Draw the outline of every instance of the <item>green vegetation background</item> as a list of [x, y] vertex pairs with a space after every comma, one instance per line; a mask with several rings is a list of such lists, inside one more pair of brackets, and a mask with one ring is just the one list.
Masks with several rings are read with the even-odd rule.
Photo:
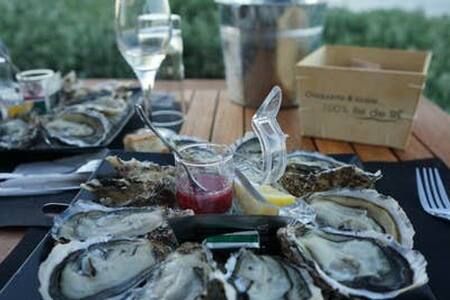
[[[112, 23], [113, 17], [113, 0], [66, 0], [62, 1], [48, 0], [22, 0], [18, 1], [0, 0], [0, 37], [8, 46], [16, 63], [21, 69], [48, 67], [66, 72], [75, 69], [81, 77], [132, 77], [132, 73], [121, 57], [116, 48]], [[354, 13], [340, 9], [332, 9], [328, 14], [324, 36], [324, 43], [411, 49], [424, 49], [433, 51], [433, 58], [429, 73], [425, 94], [450, 112], [450, 16], [426, 17], [420, 12], [409, 13], [395, 10]], [[222, 78], [224, 75], [218, 24], [217, 8], [212, 0], [171, 0], [172, 10], [182, 16], [185, 50], [184, 54], [187, 76], [199, 78]]]

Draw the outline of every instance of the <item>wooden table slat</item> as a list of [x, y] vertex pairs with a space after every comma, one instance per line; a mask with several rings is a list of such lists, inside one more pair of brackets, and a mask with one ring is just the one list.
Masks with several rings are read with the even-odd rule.
[[424, 159], [433, 158], [433, 155], [430, 150], [423, 145], [421, 141], [419, 141], [417, 137], [414, 135], [412, 135], [408, 144], [407, 148], [404, 150], [393, 150], [398, 158], [402, 161], [421, 159]]
[[218, 102], [217, 112], [214, 123], [211, 140], [215, 143], [228, 144], [232, 144], [239, 138], [243, 136], [244, 130], [244, 108], [228, 100], [228, 95], [225, 91], [221, 91]]
[[435, 105], [423, 97], [419, 104], [417, 115], [415, 121], [414, 119], [413, 131], [418, 138], [433, 154], [437, 156], [446, 163], [449, 168], [450, 166], [450, 115], [445, 112]]
[[339, 154], [354, 153], [354, 151], [350, 143], [332, 140], [317, 138], [316, 137], [315, 142], [315, 143], [319, 151], [325, 154]]
[[398, 161], [398, 159], [395, 155], [391, 150], [391, 149], [384, 147], [367, 145], [363, 144], [353, 144], [353, 146], [360, 159], [363, 161]]
[[190, 107], [187, 113], [186, 118], [181, 131], [182, 134], [194, 136], [206, 140], [210, 140], [211, 134], [211, 130], [213, 125], [215, 112], [217, 103], [218, 91], [216, 90], [197, 90], [194, 94]]

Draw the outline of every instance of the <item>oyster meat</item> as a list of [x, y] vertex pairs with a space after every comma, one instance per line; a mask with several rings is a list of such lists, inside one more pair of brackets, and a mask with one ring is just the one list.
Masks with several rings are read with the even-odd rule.
[[125, 299], [142, 300], [156, 299], [165, 300], [176, 300], [180, 299], [193, 300], [198, 299], [205, 295], [210, 276], [216, 266], [213, 261], [211, 252], [206, 248], [198, 244], [190, 243], [184, 243], [176, 251], [172, 253], [150, 273], [144, 286], [131, 291], [126, 295]]
[[127, 111], [128, 105], [124, 99], [120, 98], [115, 98], [109, 95], [105, 96], [98, 97], [91, 101], [86, 101], [81, 104], [77, 105], [87, 110], [94, 110], [103, 114], [110, 118], [123, 115]]
[[27, 147], [31, 145], [37, 136], [37, 126], [28, 123], [21, 119], [11, 119], [0, 123], [0, 148], [11, 149], [22, 149]]
[[90, 201], [79, 200], [63, 213], [55, 217], [51, 233], [54, 239], [60, 241], [65, 241], [76, 240], [83, 241], [92, 238], [106, 237], [115, 238], [121, 238], [143, 236], [160, 227], [167, 227], [166, 216], [188, 215], [182, 211], [174, 211], [170, 209], [164, 209], [157, 207], [147, 207], [139, 208], [135, 207], [125, 208], [108, 208]]
[[428, 280], [426, 270], [426, 262], [423, 256], [417, 251], [402, 247], [391, 238], [374, 233], [368, 234], [347, 233], [328, 229], [320, 229], [303, 225], [290, 225], [277, 231], [284, 254], [294, 262], [308, 267], [316, 280], [317, 284], [321, 286], [328, 297], [339, 297], [333, 294], [337, 290], [341, 295], [361, 297], [372, 299], [382, 299], [393, 298], [404, 292], [426, 284]]
[[308, 193], [324, 191], [336, 188], [349, 187], [353, 187], [370, 188], [377, 180], [381, 178], [381, 172], [374, 173], [366, 172], [356, 166], [342, 163], [330, 157], [317, 153], [297, 151], [288, 155], [288, 163], [284, 174], [279, 181], [282, 187], [296, 197], [301, 197]]
[[409, 248], [413, 248], [413, 237], [415, 233], [413, 226], [405, 213], [398, 203], [391, 197], [380, 194], [376, 190], [366, 189], [343, 189], [324, 192], [313, 193], [303, 199], [315, 210], [316, 216], [316, 223], [321, 227], [331, 227], [338, 230], [351, 231], [374, 231], [380, 233], [391, 235], [394, 239], [405, 247]]
[[44, 123], [44, 127], [49, 137], [59, 141], [65, 144], [81, 147], [98, 146], [104, 141], [110, 129], [111, 125], [107, 118], [102, 114], [95, 111], [83, 109], [82, 107], [72, 106], [56, 114]]
[[276, 299], [291, 299], [295, 300], [306, 299], [322, 299], [321, 292], [319, 288], [315, 286], [312, 279], [305, 270], [282, 261], [282, 260], [274, 257], [262, 255], [257, 255], [246, 249], [241, 249], [238, 253], [230, 257], [226, 264], [229, 278], [234, 284], [240, 292], [246, 295], [246, 299], [265, 299], [269, 300]]
[[143, 162], [133, 159], [129, 161], [124, 161], [117, 157], [107, 157], [106, 159], [114, 168], [117, 172], [119, 177], [95, 179], [81, 185], [85, 189], [93, 193], [97, 196], [98, 201], [104, 205], [112, 207], [137, 206], [147, 206], [158, 205], [171, 207], [175, 207], [175, 168], [172, 166], [163, 166], [150, 162]]
[[39, 291], [43, 299], [106, 299], [120, 294], [133, 287], [144, 279], [149, 274], [156, 264], [162, 261], [171, 251], [170, 247], [158, 242], [147, 239], [119, 239], [115, 240], [97, 239], [92, 239], [85, 242], [74, 241], [66, 244], [59, 244], [54, 247], [45, 261], [41, 264], [38, 274], [40, 285]]

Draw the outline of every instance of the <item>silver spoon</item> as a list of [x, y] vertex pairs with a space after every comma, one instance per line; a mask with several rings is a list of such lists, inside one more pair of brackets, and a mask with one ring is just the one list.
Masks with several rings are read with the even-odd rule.
[[[154, 126], [147, 116], [145, 112], [143, 107], [139, 104], [135, 104], [136, 112], [137, 110], [138, 115], [143, 123], [159, 138], [167, 148], [168, 148], [180, 158], [184, 158], [183, 157], [177, 149], [162, 135], [159, 132]], [[187, 166], [181, 161], [180, 160], [180, 164], [182, 165], [186, 172], [191, 183], [194, 183], [194, 188], [198, 188], [204, 192], [208, 191], [207, 190], [190, 172]]]

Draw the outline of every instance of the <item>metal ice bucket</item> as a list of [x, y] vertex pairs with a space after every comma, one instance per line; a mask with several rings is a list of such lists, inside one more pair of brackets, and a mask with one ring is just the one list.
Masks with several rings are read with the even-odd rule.
[[220, 18], [220, 29], [226, 73], [226, 79], [229, 95], [232, 100], [245, 106], [258, 107], [274, 85], [279, 85], [283, 91], [283, 107], [297, 105], [295, 94], [295, 65], [302, 58], [320, 46], [326, 8], [326, 3], [322, 0], [216, 0], [219, 6]]

